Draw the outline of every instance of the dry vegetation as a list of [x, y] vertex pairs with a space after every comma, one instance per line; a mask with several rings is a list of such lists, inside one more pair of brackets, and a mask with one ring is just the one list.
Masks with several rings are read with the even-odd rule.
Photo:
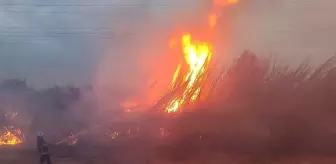
[[[167, 121], [166, 125], [171, 129], [172, 134], [167, 140], [159, 141], [150, 139], [144, 140], [132, 140], [118, 144], [98, 145], [87, 143], [78, 145], [73, 148], [59, 146], [53, 149], [54, 153], [54, 162], [65, 164], [86, 163], [155, 164], [218, 164], [226, 163], [249, 164], [301, 164], [323, 164], [336, 163], [336, 130], [334, 126], [336, 122], [336, 100], [336, 57], [331, 58], [316, 68], [312, 68], [305, 62], [295, 68], [277, 65], [275, 61], [262, 59], [246, 51], [229, 69], [224, 70], [212, 86], [210, 95], [202, 105], [202, 109], [196, 110], [197, 112], [184, 113], [177, 118]], [[6, 164], [23, 163], [36, 163], [38, 156], [33, 148], [10, 149], [4, 148], [0, 153], [0, 162]], [[147, 118], [143, 120], [155, 124], [160, 121]]]
[[[203, 109], [183, 114], [173, 125], [175, 133], [171, 143], [162, 149], [161, 158], [167, 157], [171, 160], [186, 161], [204, 157], [207, 164], [207, 160], [212, 161], [220, 153], [219, 158], [228, 153], [225, 157], [234, 160], [238, 155], [239, 163], [269, 163], [275, 161], [286, 163], [293, 160], [297, 163], [304, 161], [314, 163], [324, 163], [322, 159], [313, 159], [317, 156], [335, 156], [336, 148], [335, 110], [336, 106], [336, 56], [332, 57], [316, 68], [312, 68], [305, 62], [294, 68], [286, 66], [277, 65], [275, 61], [262, 59], [249, 52], [245, 52], [229, 69], [224, 70], [212, 86], [211, 93], [204, 103]], [[195, 139], [199, 136], [203, 136], [202, 140]], [[249, 161], [250, 157], [254, 160]]]

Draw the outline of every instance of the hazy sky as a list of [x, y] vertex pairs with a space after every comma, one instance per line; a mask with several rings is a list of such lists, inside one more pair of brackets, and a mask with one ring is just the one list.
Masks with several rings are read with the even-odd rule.
[[336, 1], [332, 0], [251, 0], [246, 2], [245, 6], [240, 8], [234, 24], [238, 28], [234, 33], [237, 43], [234, 45], [236, 49], [249, 48], [255, 51], [263, 53], [272, 53], [288, 59], [298, 61], [305, 57], [309, 57], [313, 60], [320, 60], [335, 54], [336, 49], [334, 45], [336, 40], [336, 20], [335, 16], [336, 12]]
[[[16, 77], [26, 77], [29, 83], [37, 87], [47, 87], [56, 84], [90, 84], [97, 71], [97, 69], [108, 52], [110, 61], [102, 62], [115, 65], [115, 69], [109, 70], [111, 74], [120, 74], [119, 69], [127, 70], [133, 67], [125, 67], [124, 64], [135, 63], [134, 58], [140, 50], [139, 44], [145, 44], [147, 36], [152, 32], [159, 38], [164, 38], [157, 29], [168, 29], [173, 28], [174, 24], [189, 16], [202, 8], [205, 0], [97, 0], [60, 0], [54, 1], [32, 0], [0, 0], [0, 79]], [[228, 46], [229, 52], [236, 55], [246, 49], [267, 55], [272, 53], [284, 58], [298, 61], [308, 55], [315, 60], [333, 55], [335, 51], [336, 35], [336, 2], [332, 0], [241, 0], [240, 4], [229, 10], [230, 21], [221, 20], [219, 28], [225, 28], [225, 23], [233, 27], [230, 36], [232, 40]], [[160, 53], [157, 48], [154, 53]], [[184, 15], [179, 17], [180, 12]]]

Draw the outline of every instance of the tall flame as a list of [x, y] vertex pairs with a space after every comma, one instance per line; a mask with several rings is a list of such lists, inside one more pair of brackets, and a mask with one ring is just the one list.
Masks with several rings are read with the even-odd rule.
[[[202, 91], [204, 94], [204, 88], [205, 80], [208, 78], [209, 66], [213, 53], [213, 49], [212, 45], [210, 41], [202, 41], [194, 40], [191, 33], [186, 33], [179, 39], [173, 38], [175, 39], [170, 40], [169, 45], [171, 47], [181, 46], [181, 53], [183, 54], [183, 58], [176, 68], [174, 73], [172, 76], [172, 80], [170, 84], [170, 88], [169, 92], [159, 97], [155, 95], [155, 100], [157, 100], [155, 107], [159, 106], [164, 108], [166, 112], [170, 113], [175, 112], [180, 112], [183, 106], [195, 104], [196, 101], [200, 99]], [[212, 0], [213, 5], [208, 15], [208, 23], [209, 29], [205, 30], [206, 36], [208, 38], [213, 38], [215, 30], [213, 29], [217, 24], [218, 19], [220, 16], [221, 11], [220, 9], [225, 6], [236, 4], [239, 0]], [[132, 111], [126, 106], [131, 106], [132, 105], [125, 103], [121, 105], [128, 111]]]
[[[174, 74], [171, 87], [174, 89], [181, 89], [182, 91], [169, 102], [166, 108], [166, 112], [177, 112], [183, 105], [192, 103], [199, 98], [200, 93], [202, 89], [203, 82], [206, 77], [207, 67], [212, 55], [212, 47], [209, 43], [203, 42], [193, 41], [191, 35], [192, 34], [186, 34], [182, 36], [181, 42], [182, 46], [182, 51], [184, 55], [184, 60], [178, 66]], [[187, 71], [183, 72], [181, 68], [187, 64]]]
[[[193, 104], [200, 96], [204, 84], [204, 80], [207, 78], [208, 68], [212, 55], [212, 45], [207, 42], [202, 42], [196, 41], [192, 39], [191, 34], [186, 34], [182, 36], [181, 43], [182, 51], [184, 55], [184, 61], [178, 65], [172, 79], [171, 87], [174, 92], [177, 92], [169, 102], [166, 106], [166, 112], [170, 113], [180, 111], [181, 107], [188, 104]], [[216, 26], [218, 19], [220, 15], [220, 9], [225, 6], [236, 4], [239, 0], [213, 0], [213, 7], [210, 12], [208, 16], [208, 24], [211, 29]], [[176, 45], [176, 40], [172, 40], [170, 43], [170, 47]], [[187, 64], [187, 71], [183, 71], [183, 68]]]

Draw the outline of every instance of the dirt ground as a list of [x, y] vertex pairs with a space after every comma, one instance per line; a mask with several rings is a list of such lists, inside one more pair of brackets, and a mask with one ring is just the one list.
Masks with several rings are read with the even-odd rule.
[[[187, 152], [180, 152], [181, 154], [190, 154], [186, 156], [178, 156], [177, 153], [158, 154], [155, 148], [149, 146], [129, 145], [106, 145], [102, 146], [90, 146], [84, 147], [80, 146], [74, 147], [62, 146], [53, 148], [52, 151], [53, 154], [52, 159], [54, 164], [225, 164], [301, 164], [336, 164], [336, 156], [330, 155], [274, 155], [252, 154], [237, 154], [218, 152], [198, 152], [197, 154], [193, 155]], [[38, 164], [38, 154], [34, 148], [0, 148], [0, 164]], [[172, 159], [172, 154], [173, 154], [178, 157]]]

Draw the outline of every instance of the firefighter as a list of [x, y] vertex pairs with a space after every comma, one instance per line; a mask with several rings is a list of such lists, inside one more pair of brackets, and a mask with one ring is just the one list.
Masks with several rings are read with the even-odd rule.
[[47, 164], [52, 164], [50, 155], [48, 147], [48, 145], [45, 141], [43, 137], [45, 135], [41, 132], [38, 132], [37, 137], [37, 147], [40, 154], [40, 160], [39, 164], [44, 164], [42, 163], [47, 162]]

